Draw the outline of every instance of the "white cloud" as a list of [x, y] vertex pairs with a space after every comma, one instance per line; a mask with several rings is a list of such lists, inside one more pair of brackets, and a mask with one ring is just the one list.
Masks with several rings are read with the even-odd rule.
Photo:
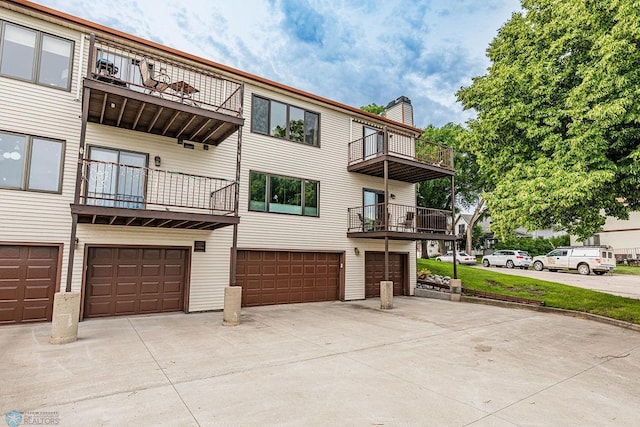
[[447, 122], [463, 122], [471, 116], [455, 101], [455, 93], [461, 85], [469, 84], [471, 77], [484, 73], [488, 62], [485, 57], [485, 50], [499, 28], [519, 6], [518, 0], [409, 0], [383, 1], [355, 0], [312, 0], [305, 2], [286, 0], [190, 0], [186, 2], [163, 0], [114, 0], [107, 2], [88, 2], [73, 0], [40, 0], [45, 5], [221, 63], [357, 107], [373, 102], [384, 104], [400, 95], [408, 96], [413, 101], [417, 125], [422, 127], [428, 124], [442, 125]]

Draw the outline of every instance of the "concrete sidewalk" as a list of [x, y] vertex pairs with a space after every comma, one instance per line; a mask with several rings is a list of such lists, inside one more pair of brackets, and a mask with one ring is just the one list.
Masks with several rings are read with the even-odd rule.
[[56, 416], [60, 426], [136, 425], [397, 425], [472, 426], [577, 425], [637, 425], [640, 402], [640, 333], [604, 324], [558, 315], [480, 305], [406, 297], [396, 299], [393, 311], [379, 311], [379, 300], [288, 305], [244, 309], [240, 327], [221, 327], [222, 313], [180, 314], [84, 321], [80, 325], [80, 341], [62, 346], [49, 345], [50, 324], [0, 327], [0, 409], [3, 414], [16, 409], [26, 416]]

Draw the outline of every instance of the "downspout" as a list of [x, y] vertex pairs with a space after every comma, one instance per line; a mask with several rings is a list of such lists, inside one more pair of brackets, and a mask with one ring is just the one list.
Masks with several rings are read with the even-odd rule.
[[[78, 155], [78, 161], [76, 173], [76, 182], [74, 198], [74, 205], [78, 205], [80, 200], [80, 194], [82, 186], [82, 180], [84, 164], [83, 163], [85, 151], [87, 125], [90, 96], [90, 89], [86, 89], [83, 95], [81, 128]], [[66, 292], [71, 292], [73, 273], [76, 242], [78, 214], [72, 214], [72, 221], [70, 237], [69, 255], [68, 262], [67, 273]], [[95, 34], [91, 34], [87, 67], [87, 72], [86, 77], [88, 78], [91, 74], [93, 59], [93, 54], [95, 43]]]

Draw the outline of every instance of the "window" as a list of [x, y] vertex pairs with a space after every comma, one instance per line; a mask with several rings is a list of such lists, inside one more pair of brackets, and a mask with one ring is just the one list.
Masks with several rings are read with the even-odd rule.
[[272, 175], [252, 171], [250, 174], [250, 191], [249, 210], [254, 211], [291, 214], [318, 217], [318, 182], [304, 179]]
[[460, 224], [458, 225], [459, 229], [459, 234], [465, 234], [466, 230], [466, 224]]
[[5, 22], [0, 22], [0, 74], [7, 76], [38, 83], [46, 86], [70, 90], [73, 45], [71, 41]]
[[0, 187], [34, 191], [60, 192], [64, 150], [64, 142], [45, 139], [33, 136], [0, 132]]
[[89, 154], [88, 179], [86, 193], [87, 205], [112, 206], [123, 208], [138, 209], [144, 208], [145, 170], [147, 163], [147, 155], [143, 154], [99, 147], [90, 147]]
[[280, 102], [271, 100], [254, 95], [252, 99], [252, 132], [276, 137], [315, 146], [319, 146], [319, 114]]

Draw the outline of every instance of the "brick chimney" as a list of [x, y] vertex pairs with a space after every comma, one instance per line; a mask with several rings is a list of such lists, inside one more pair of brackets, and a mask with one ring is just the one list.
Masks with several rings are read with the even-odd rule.
[[411, 100], [405, 96], [401, 96], [396, 99], [392, 101], [387, 105], [385, 110], [382, 115], [387, 118], [396, 121], [412, 126], [414, 126], [414, 122], [413, 109], [411, 104]]

